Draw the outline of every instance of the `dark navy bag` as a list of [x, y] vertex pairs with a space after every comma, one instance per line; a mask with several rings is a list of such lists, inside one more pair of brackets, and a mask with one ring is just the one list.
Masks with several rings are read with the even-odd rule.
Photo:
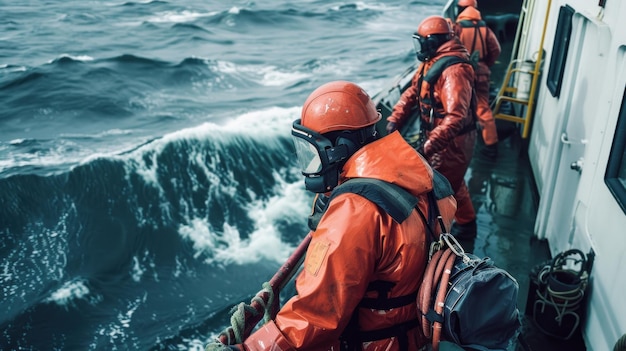
[[470, 260], [466, 263], [462, 257], [457, 257], [452, 271], [448, 290], [445, 300], [443, 330], [445, 339], [467, 349], [484, 351], [489, 350], [506, 350], [510, 343], [516, 335], [521, 325], [517, 305], [517, 300], [519, 287], [517, 281], [508, 272], [503, 269], [496, 267], [491, 259], [487, 257], [482, 259], [472, 254], [464, 253]]

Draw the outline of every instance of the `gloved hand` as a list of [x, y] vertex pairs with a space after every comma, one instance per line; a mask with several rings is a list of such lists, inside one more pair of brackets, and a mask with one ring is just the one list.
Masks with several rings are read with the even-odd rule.
[[429, 163], [432, 168], [437, 169], [441, 166], [442, 162], [441, 155], [438, 153], [434, 153], [428, 160]]
[[422, 149], [423, 149], [422, 155], [426, 158], [428, 159], [432, 156], [433, 152], [432, 147], [432, 143], [430, 140], [426, 140], [423, 145]]
[[438, 153], [434, 153], [433, 151], [432, 142], [428, 139], [423, 145], [421, 150], [418, 150], [428, 161], [431, 167], [436, 169], [440, 167], [442, 163], [441, 155]]
[[397, 130], [397, 126], [395, 122], [388, 122], [387, 127], [386, 125], [386, 130], [388, 134], [389, 134]]
[[232, 345], [226, 345], [220, 342], [213, 342], [206, 345], [205, 351], [245, 351], [244, 347], [240, 344]]

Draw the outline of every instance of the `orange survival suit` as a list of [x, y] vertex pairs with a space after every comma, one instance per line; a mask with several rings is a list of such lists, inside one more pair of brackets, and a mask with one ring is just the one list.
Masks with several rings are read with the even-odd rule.
[[[417, 307], [413, 298], [405, 305], [387, 310], [358, 307], [364, 297], [371, 299], [383, 299], [413, 296], [420, 286], [427, 259], [425, 224], [415, 209], [400, 225], [373, 202], [353, 193], [344, 193], [332, 200], [314, 232], [307, 251], [303, 269], [296, 281], [297, 294], [284, 305], [275, 318], [258, 329], [242, 344], [246, 350], [340, 350], [340, 338], [354, 315], [358, 321], [358, 328], [362, 335], [371, 336], [382, 329], [399, 325], [416, 325]], [[340, 177], [340, 183], [354, 177], [376, 178], [396, 184], [421, 197], [419, 208], [428, 216], [427, 192], [432, 189], [432, 170], [423, 158], [396, 132], [363, 146], [347, 160]], [[400, 350], [399, 337], [387, 337], [383, 339], [363, 342], [361, 350]], [[449, 228], [456, 209], [456, 201], [450, 196], [438, 201], [439, 209], [447, 228]], [[410, 327], [403, 334], [410, 350], [417, 350], [427, 342], [418, 327]], [[377, 283], [386, 282], [390, 290], [384, 295], [368, 289]]]
[[409, 118], [413, 111], [419, 109], [422, 130], [426, 130], [426, 143], [424, 147], [424, 153], [434, 167], [448, 179], [454, 191], [458, 207], [455, 219], [460, 224], [465, 224], [475, 220], [476, 216], [464, 178], [467, 169], [470, 163], [476, 139], [476, 130], [472, 129], [473, 119], [470, 107], [472, 95], [472, 87], [474, 80], [474, 72], [472, 66], [468, 63], [462, 63], [451, 65], [444, 70], [434, 86], [434, 96], [430, 97], [430, 86], [422, 78], [435, 61], [443, 57], [453, 55], [468, 59], [468, 53], [464, 46], [454, 37], [440, 46], [433, 58], [421, 64], [412, 80], [411, 86], [404, 91], [387, 120], [394, 123], [400, 128]]
[[481, 125], [482, 135], [485, 145], [495, 145], [498, 141], [498, 136], [495, 122], [489, 102], [490, 84], [490, 67], [494, 65], [501, 52], [501, 47], [495, 34], [482, 20], [480, 12], [476, 8], [469, 6], [464, 9], [458, 16], [454, 26], [454, 30], [459, 39], [465, 46], [470, 53], [477, 52], [479, 57], [478, 66], [475, 71], [476, 75], [475, 88], [477, 103], [477, 111], [478, 121]]

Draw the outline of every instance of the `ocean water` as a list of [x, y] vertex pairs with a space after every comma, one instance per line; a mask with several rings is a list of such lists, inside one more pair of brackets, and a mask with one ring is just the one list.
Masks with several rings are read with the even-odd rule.
[[423, 17], [441, 13], [445, 0], [433, 1], [226, 1], [204, 0], [155, 1], [0, 0], [0, 350], [200, 350], [230, 324], [230, 309], [241, 301], [249, 302], [297, 246], [308, 231], [306, 221], [312, 197], [297, 170], [290, 135], [291, 124], [309, 93], [325, 82], [342, 79], [358, 83], [373, 96], [416, 60], [410, 37]]

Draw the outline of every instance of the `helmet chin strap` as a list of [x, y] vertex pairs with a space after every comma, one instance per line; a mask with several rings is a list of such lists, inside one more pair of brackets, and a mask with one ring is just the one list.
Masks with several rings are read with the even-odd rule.
[[[334, 165], [327, 170], [320, 174], [314, 175], [310, 175], [305, 177], [305, 188], [309, 191], [316, 193], [325, 193], [335, 188], [338, 184], [339, 176], [341, 167], [338, 165]], [[341, 165], [342, 167], [344, 162], [342, 162]]]
[[357, 130], [351, 131], [343, 131], [336, 134], [330, 133], [329, 138], [331, 141], [332, 139], [335, 146], [345, 145], [347, 148], [348, 158], [353, 154], [359, 149], [365, 145], [375, 140], [379, 137], [378, 133], [374, 125]]

